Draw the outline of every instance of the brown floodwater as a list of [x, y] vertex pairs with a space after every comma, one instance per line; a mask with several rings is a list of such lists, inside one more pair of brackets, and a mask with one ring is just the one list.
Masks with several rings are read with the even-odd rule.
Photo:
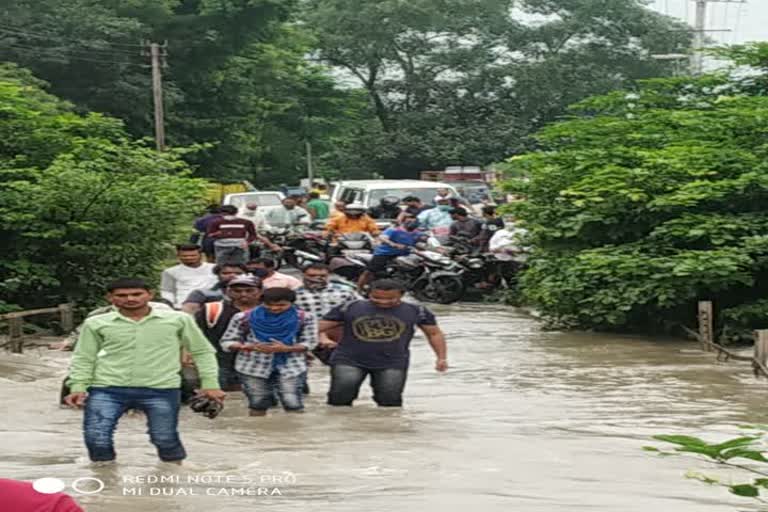
[[0, 476], [28, 480], [50, 477], [61, 479], [87, 512], [169, 512], [252, 511], [262, 506], [275, 511], [511, 511], [709, 512], [751, 510], [749, 501], [683, 477], [689, 469], [706, 469], [706, 464], [689, 459], [656, 457], [642, 450], [656, 433], [686, 433], [718, 440], [738, 433], [742, 423], [768, 423], [764, 406], [767, 383], [752, 379], [748, 365], [718, 363], [691, 343], [600, 334], [544, 332], [536, 321], [514, 309], [485, 305], [459, 305], [434, 308], [449, 338], [450, 370], [442, 376], [433, 370], [434, 358], [423, 337], [415, 339], [403, 410], [379, 410], [372, 404], [367, 387], [353, 409], [338, 410], [323, 405], [328, 379], [325, 367], [312, 368], [306, 414], [290, 416], [278, 411], [265, 418], [249, 418], [239, 393], [231, 393], [222, 416], [212, 421], [183, 410], [180, 430], [190, 458], [181, 467], [158, 464], [142, 418], [123, 417], [116, 436], [118, 464], [107, 467], [90, 466], [81, 437], [81, 412], [58, 408], [58, 390], [70, 354], [30, 348], [23, 356], [0, 353], [0, 390], [3, 400], [0, 418]]

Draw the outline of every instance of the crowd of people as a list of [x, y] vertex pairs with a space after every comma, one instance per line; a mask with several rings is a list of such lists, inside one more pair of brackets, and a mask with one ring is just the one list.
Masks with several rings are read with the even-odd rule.
[[[181, 405], [213, 418], [221, 411], [228, 393], [244, 393], [250, 416], [263, 416], [277, 406], [289, 413], [303, 412], [309, 388], [307, 376], [311, 366], [329, 368], [329, 382], [326, 400], [328, 406], [352, 406], [364, 381], [369, 376], [375, 403], [383, 407], [401, 407], [410, 358], [410, 344], [418, 328], [424, 334], [436, 357], [435, 370], [442, 372], [447, 369], [446, 339], [429, 308], [404, 301], [405, 284], [376, 276], [393, 258], [406, 254], [428, 235], [461, 237], [480, 250], [498, 250], [504, 224], [492, 206], [483, 207], [483, 219], [472, 217], [457, 198], [440, 194], [427, 206], [417, 196], [395, 201], [387, 197], [372, 212], [357, 204], [336, 203], [333, 209], [313, 193], [306, 199], [287, 197], [280, 207], [263, 216], [256, 205], [217, 207], [195, 221], [196, 242], [177, 245], [176, 264], [162, 271], [157, 291], [139, 277], [116, 279], [106, 290], [108, 305], [90, 312], [82, 325], [56, 348], [73, 351], [71, 366], [60, 396], [64, 405], [84, 409], [84, 439], [90, 458], [96, 462], [115, 460], [113, 435], [120, 417], [131, 410], [146, 415], [150, 439], [162, 461], [180, 463], [187, 455], [177, 430]], [[356, 284], [333, 281], [329, 266], [316, 262], [302, 269], [301, 279], [278, 271], [275, 260], [261, 256], [262, 249], [281, 251], [268, 237], [267, 228], [304, 226], [321, 219], [328, 237], [361, 232], [377, 237], [371, 265]], [[376, 219], [387, 218], [391, 225], [381, 231]]]
[[158, 298], [149, 283], [136, 277], [118, 279], [106, 289], [109, 305], [91, 312], [76, 332], [56, 348], [73, 350], [71, 365], [62, 393], [62, 404], [84, 409], [83, 434], [90, 459], [95, 462], [113, 461], [117, 456], [112, 439], [119, 419], [130, 410], [146, 415], [150, 439], [162, 461], [180, 463], [187, 455], [177, 430], [181, 405], [215, 418], [229, 392], [243, 392], [251, 416], [264, 416], [272, 407], [281, 406], [288, 413], [303, 412], [309, 365], [319, 363], [329, 368], [328, 406], [352, 406], [366, 376], [370, 376], [374, 402], [383, 407], [401, 406], [409, 360], [409, 347], [416, 328], [423, 331], [436, 356], [436, 370], [446, 371], [446, 340], [428, 308], [402, 301], [406, 289], [398, 282], [383, 280], [373, 282], [368, 299], [363, 299], [353, 287], [333, 282], [327, 265], [315, 263], [303, 269], [302, 280], [275, 271], [275, 262], [261, 257], [242, 263], [225, 259], [233, 254], [218, 252], [219, 262], [206, 262], [202, 248], [191, 243], [177, 246], [177, 264], [163, 271]]

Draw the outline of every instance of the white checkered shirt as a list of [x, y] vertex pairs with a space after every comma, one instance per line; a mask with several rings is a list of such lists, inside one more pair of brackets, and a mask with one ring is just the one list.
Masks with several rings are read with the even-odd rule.
[[361, 299], [355, 290], [348, 286], [341, 285], [336, 283], [329, 283], [328, 287], [318, 290], [314, 290], [304, 287], [301, 288], [296, 291], [297, 296], [296, 305], [302, 309], [313, 314], [316, 318], [321, 319], [323, 316], [336, 307]]
[[[306, 354], [317, 345], [318, 331], [316, 316], [309, 312], [304, 312], [304, 321], [294, 346], [306, 346], [307, 352], [295, 352], [286, 354], [287, 358], [285, 366], [281, 366], [275, 369], [284, 377], [292, 377], [297, 376], [307, 371]], [[268, 378], [273, 370], [272, 362], [274, 358], [272, 354], [256, 352], [239, 352], [235, 361], [235, 370], [243, 374], [255, 377]], [[255, 343], [259, 342], [253, 334], [249, 322], [249, 312], [241, 312], [234, 316], [221, 339], [220, 344], [225, 352], [230, 352], [229, 347], [234, 343]]]

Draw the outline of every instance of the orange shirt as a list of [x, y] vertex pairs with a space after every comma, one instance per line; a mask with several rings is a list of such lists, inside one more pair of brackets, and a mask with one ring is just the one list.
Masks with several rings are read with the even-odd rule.
[[345, 234], [363, 232], [370, 234], [377, 237], [380, 231], [374, 220], [366, 214], [358, 218], [350, 218], [345, 215], [331, 217], [325, 226], [325, 233], [333, 232], [337, 234]]

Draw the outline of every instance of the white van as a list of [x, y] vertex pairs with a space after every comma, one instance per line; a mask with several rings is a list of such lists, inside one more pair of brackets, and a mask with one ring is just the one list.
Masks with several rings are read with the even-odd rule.
[[454, 196], [459, 197], [457, 190], [451, 185], [439, 182], [412, 180], [356, 180], [352, 181], [343, 181], [335, 183], [331, 198], [332, 203], [341, 200], [347, 203], [361, 203], [367, 208], [377, 207], [381, 199], [388, 196], [394, 196], [402, 199], [409, 196], [419, 197], [424, 204], [431, 205], [439, 189], [449, 189]]

